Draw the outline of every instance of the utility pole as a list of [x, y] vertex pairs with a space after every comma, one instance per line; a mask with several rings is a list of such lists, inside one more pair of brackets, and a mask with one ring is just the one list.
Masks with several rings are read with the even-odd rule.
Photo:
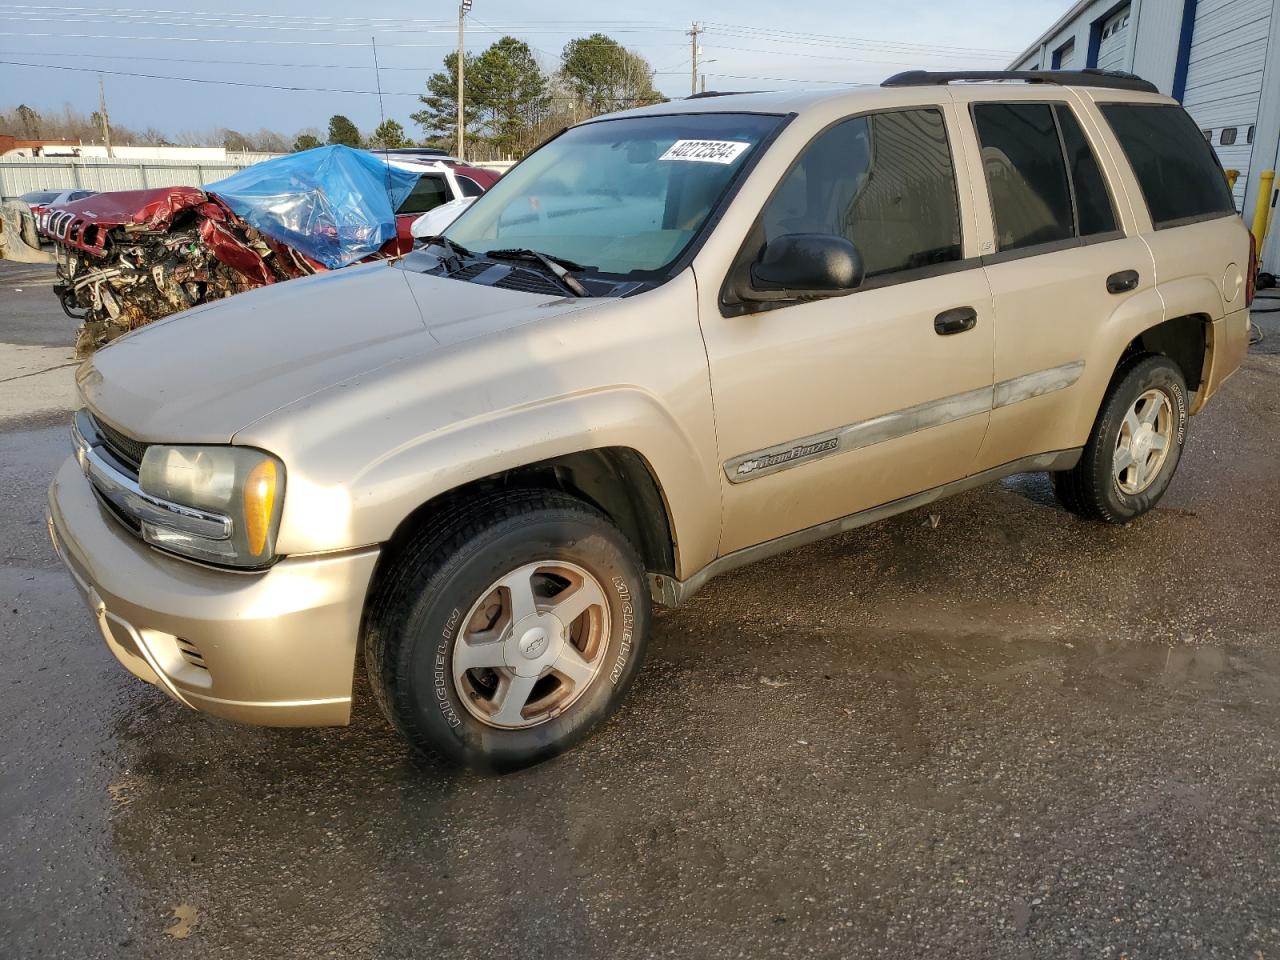
[[700, 52], [698, 42], [698, 38], [703, 29], [698, 22], [693, 22], [689, 34], [691, 38], [691, 57], [692, 61], [691, 72], [691, 94], [696, 94], [698, 91], [698, 64]]
[[706, 92], [706, 73], [701, 74], [700, 89], [701, 94]]
[[99, 75], [100, 111], [99, 110], [102, 133], [106, 149], [106, 154], [109, 159], [113, 157], [110, 135], [109, 121], [106, 103], [103, 77]]
[[459, 159], [465, 159], [465, 120], [464, 116], [465, 60], [464, 25], [465, 16], [472, 6], [472, 0], [461, 0], [458, 10], [457, 90], [457, 155]]

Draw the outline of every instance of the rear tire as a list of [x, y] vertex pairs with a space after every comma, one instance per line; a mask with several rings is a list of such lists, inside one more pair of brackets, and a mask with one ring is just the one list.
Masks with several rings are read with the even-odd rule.
[[1130, 358], [1116, 371], [1080, 460], [1073, 469], [1050, 474], [1055, 494], [1063, 508], [1088, 519], [1124, 524], [1153, 508], [1166, 492], [1179, 463], [1186, 432], [1187, 406], [1185, 379], [1177, 366], [1164, 355], [1149, 355]]
[[600, 512], [575, 498], [549, 491], [522, 491], [479, 500], [426, 529], [401, 552], [371, 610], [365, 637], [366, 666], [373, 692], [388, 719], [416, 750], [485, 772], [514, 770], [547, 759], [575, 745], [611, 714], [625, 696], [641, 662], [648, 635], [650, 601], [644, 567], [631, 544]]

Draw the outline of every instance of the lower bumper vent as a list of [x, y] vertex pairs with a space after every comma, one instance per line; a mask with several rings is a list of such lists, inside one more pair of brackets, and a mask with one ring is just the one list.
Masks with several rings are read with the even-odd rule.
[[198, 648], [194, 643], [178, 636], [176, 642], [181, 655], [186, 662], [193, 666], [207, 671], [208, 669]]

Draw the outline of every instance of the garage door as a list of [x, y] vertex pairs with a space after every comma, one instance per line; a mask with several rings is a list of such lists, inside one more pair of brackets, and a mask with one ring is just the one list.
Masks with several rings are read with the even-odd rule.
[[1257, 121], [1273, 0], [1198, 0], [1183, 103], [1200, 127], [1207, 132], [1224, 167], [1242, 171], [1234, 190], [1238, 207], [1242, 204], [1252, 162], [1251, 130]]
[[1075, 64], [1075, 47], [1074, 38], [1057, 49], [1052, 56], [1052, 65], [1054, 69], [1071, 69]]
[[1106, 70], [1128, 70], [1125, 58], [1128, 43], [1130, 20], [1130, 8], [1126, 6], [1117, 11], [1103, 23], [1101, 39], [1098, 54], [1097, 67]]

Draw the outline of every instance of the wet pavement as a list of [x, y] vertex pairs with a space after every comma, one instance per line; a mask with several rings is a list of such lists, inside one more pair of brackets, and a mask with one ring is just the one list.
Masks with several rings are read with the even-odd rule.
[[[729, 957], [1280, 957], [1280, 357], [1255, 355], [1192, 426], [1180, 472], [1161, 508], [1124, 530], [1081, 522], [1054, 507], [1043, 476], [1022, 476], [715, 580], [684, 609], [659, 613], [648, 660], [629, 701], [601, 732], [569, 756], [502, 779], [459, 774], [410, 758], [376, 713], [361, 679], [355, 724], [338, 730], [259, 730], [189, 713], [115, 665], [47, 543], [41, 515], [45, 483], [68, 449], [65, 426], [46, 411], [22, 417], [0, 409], [0, 957], [90, 958]], [[0, 342], [11, 328], [42, 344], [40, 330], [12, 319], [10, 288], [0, 271]]]

